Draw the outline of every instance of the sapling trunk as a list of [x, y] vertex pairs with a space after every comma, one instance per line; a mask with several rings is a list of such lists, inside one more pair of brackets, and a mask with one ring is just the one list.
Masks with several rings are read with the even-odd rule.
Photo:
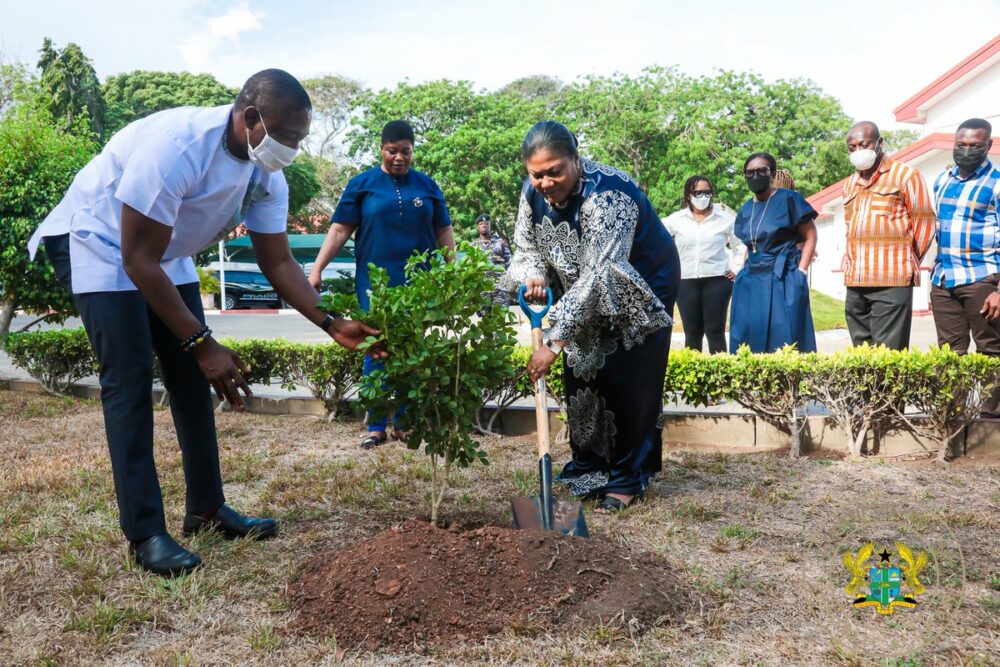
[[796, 413], [795, 407], [792, 407], [789, 414], [790, 440], [790, 459], [795, 460], [801, 456], [801, 430], [799, 424], [799, 419]]

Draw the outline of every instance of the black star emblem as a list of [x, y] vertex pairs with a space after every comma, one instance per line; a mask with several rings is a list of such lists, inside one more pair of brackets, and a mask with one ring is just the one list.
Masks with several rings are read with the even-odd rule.
[[880, 556], [880, 563], [885, 562], [891, 562], [891, 554], [884, 546], [883, 549], [878, 555]]

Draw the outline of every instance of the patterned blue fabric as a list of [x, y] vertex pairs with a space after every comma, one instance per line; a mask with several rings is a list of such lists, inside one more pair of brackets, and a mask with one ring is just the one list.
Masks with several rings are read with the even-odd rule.
[[812, 321], [807, 276], [797, 268], [801, 253], [796, 246], [800, 239], [797, 225], [816, 219], [816, 212], [798, 192], [778, 188], [764, 205], [751, 198], [739, 210], [733, 231], [747, 247], [749, 254], [743, 269], [738, 273], [733, 286], [730, 325], [730, 351], [735, 354], [743, 343], [756, 353], [772, 352], [788, 344], [795, 344], [799, 351], [816, 352], [814, 325]]
[[434, 180], [421, 172], [411, 169], [403, 177], [394, 177], [377, 166], [363, 172], [350, 180], [332, 216], [332, 222], [355, 226], [356, 291], [361, 307], [368, 310], [370, 282], [368, 264], [373, 264], [388, 271], [391, 286], [405, 283], [405, 262], [414, 254], [437, 249], [436, 230], [452, 224], [442, 192]]
[[947, 288], [973, 283], [1000, 271], [1000, 230], [998, 226], [998, 205], [1000, 201], [1000, 169], [995, 168], [987, 159], [969, 178], [961, 180], [957, 166], [940, 174], [935, 181], [934, 188], [935, 209], [937, 217], [937, 236], [938, 252], [932, 272], [931, 279], [934, 284]]
[[647, 197], [631, 176], [615, 168], [583, 159], [581, 177], [566, 203], [556, 208], [525, 181], [515, 227], [514, 255], [503, 281], [510, 289], [530, 278], [545, 278], [559, 297], [548, 316], [553, 325], [547, 334], [551, 339], [568, 341], [564, 371], [565, 403], [569, 420], [572, 456], [559, 477], [575, 495], [636, 494], [645, 490], [651, 476], [660, 470], [662, 451], [660, 420], [664, 379], [668, 359], [673, 308], [680, 279], [680, 264], [676, 246]]

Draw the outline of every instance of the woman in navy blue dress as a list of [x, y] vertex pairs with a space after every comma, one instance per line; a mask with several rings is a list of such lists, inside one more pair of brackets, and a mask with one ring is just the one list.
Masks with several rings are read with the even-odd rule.
[[[332, 216], [330, 229], [308, 279], [319, 290], [322, 282], [321, 272], [351, 236], [355, 235], [356, 278], [356, 294], [362, 309], [369, 309], [369, 263], [387, 270], [391, 286], [405, 284], [405, 263], [415, 253], [421, 253], [439, 248], [455, 248], [452, 225], [442, 191], [431, 177], [410, 167], [413, 156], [414, 132], [407, 121], [397, 120], [384, 125], [381, 138], [382, 163], [359, 174], [350, 180]], [[386, 441], [386, 420], [374, 421], [369, 414], [368, 435], [361, 444], [366, 450]], [[381, 366], [366, 356], [364, 360], [364, 375]], [[399, 428], [400, 410], [394, 420], [394, 436], [404, 437]]]
[[[814, 222], [817, 213], [798, 192], [773, 187], [772, 180], [777, 170], [775, 158], [767, 153], [754, 153], [744, 163], [744, 173], [748, 186], [754, 196], [740, 208], [734, 226], [735, 235], [745, 244], [748, 252], [747, 261], [734, 280], [730, 324], [730, 353], [736, 353], [741, 345], [746, 344], [754, 353], [772, 352], [788, 344], [794, 344], [800, 352], [816, 352], [815, 333], [811, 314], [807, 271], [816, 246], [817, 234]], [[796, 245], [804, 241], [801, 249]]]
[[651, 204], [632, 177], [618, 169], [579, 157], [575, 136], [560, 123], [545, 121], [530, 128], [520, 151], [527, 170], [515, 226], [513, 258], [501, 284], [509, 289], [525, 284], [530, 298], [543, 298], [547, 286], [559, 296], [549, 315], [552, 326], [543, 332], [544, 344], [532, 355], [527, 368], [533, 380], [545, 374], [560, 353], [565, 354], [564, 381], [572, 456], [559, 477], [574, 496], [600, 499], [597, 512], [618, 512], [642, 497], [652, 475], [661, 469], [662, 450], [661, 433], [662, 395], [672, 327], [672, 313], [680, 277], [680, 266], [676, 245]]

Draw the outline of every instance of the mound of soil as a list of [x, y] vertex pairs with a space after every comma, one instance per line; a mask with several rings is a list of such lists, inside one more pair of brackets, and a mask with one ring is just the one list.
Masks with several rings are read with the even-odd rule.
[[691, 599], [670, 569], [654, 555], [628, 556], [620, 547], [598, 538], [587, 540], [563, 535], [488, 527], [470, 531], [435, 528], [426, 522], [411, 520], [345, 550], [319, 555], [308, 562], [291, 589], [292, 602], [299, 612], [289, 631], [296, 633], [334, 635], [342, 648], [413, 648], [476, 640], [509, 627], [522, 631], [622, 623], [634, 630], [656, 623], [670, 621], [688, 608]]

